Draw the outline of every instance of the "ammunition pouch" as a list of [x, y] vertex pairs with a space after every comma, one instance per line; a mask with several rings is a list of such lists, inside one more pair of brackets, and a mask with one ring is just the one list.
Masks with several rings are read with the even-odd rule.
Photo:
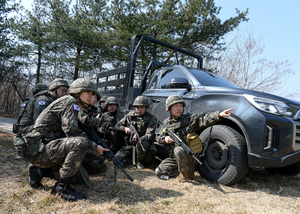
[[201, 141], [198, 134], [194, 133], [189, 133], [186, 138], [186, 141], [189, 148], [195, 153], [200, 153], [203, 149]]
[[26, 150], [26, 146], [24, 138], [20, 135], [16, 134], [18, 135], [14, 138], [13, 142], [16, 153], [16, 157], [17, 159], [21, 159], [25, 157]]

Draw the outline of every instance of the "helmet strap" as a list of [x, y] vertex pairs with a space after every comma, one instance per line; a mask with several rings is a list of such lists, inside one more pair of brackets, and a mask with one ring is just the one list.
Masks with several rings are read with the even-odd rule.
[[60, 98], [57, 92], [58, 88], [55, 89], [55, 94], [57, 99]]
[[81, 100], [80, 95], [80, 93], [77, 97], [76, 95], [75, 97], [82, 105], [87, 107], [88, 105], [89, 107], [89, 104]]

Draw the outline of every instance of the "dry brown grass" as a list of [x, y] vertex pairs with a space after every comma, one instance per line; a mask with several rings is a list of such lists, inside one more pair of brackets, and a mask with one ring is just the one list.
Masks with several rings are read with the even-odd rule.
[[[0, 132], [1, 168], [0, 180], [1, 184], [0, 189], [0, 213], [300, 213], [300, 177], [290, 177], [272, 174], [263, 170], [251, 171], [241, 183], [230, 187], [210, 183], [197, 174], [195, 180], [187, 183], [177, 179], [171, 179], [166, 181], [158, 179], [154, 174], [155, 163], [148, 169], [138, 170], [133, 167], [126, 168], [127, 172], [135, 179], [132, 183], [119, 171], [117, 184], [111, 191], [99, 193], [88, 188], [85, 184], [77, 185], [73, 185], [74, 188], [85, 193], [89, 199], [76, 202], [67, 202], [62, 200], [58, 197], [54, 197], [50, 195], [51, 188], [56, 181], [49, 179], [43, 179], [43, 184], [47, 187], [45, 191], [36, 190], [31, 188], [28, 183], [28, 174], [27, 170], [28, 164], [23, 160], [14, 160], [14, 150], [12, 144], [13, 135], [2, 132]], [[108, 185], [113, 181], [113, 172], [109, 170], [104, 174], [92, 176], [90, 182], [93, 187], [107, 189]], [[112, 169], [112, 163], [107, 161], [109, 169]]]

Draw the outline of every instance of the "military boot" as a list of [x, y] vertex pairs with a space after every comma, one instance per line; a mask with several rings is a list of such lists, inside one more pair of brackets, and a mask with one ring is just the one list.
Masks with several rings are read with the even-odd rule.
[[69, 178], [63, 178], [59, 177], [58, 181], [55, 184], [51, 192], [52, 196], [53, 195], [59, 194], [62, 199], [69, 201], [75, 201], [79, 200], [86, 199], [86, 197], [83, 193], [79, 192], [78, 192], [74, 189], [68, 184]]
[[179, 179], [190, 180], [194, 179], [194, 167], [190, 167], [188, 171], [180, 172], [180, 173], [178, 177]]
[[31, 164], [30, 163], [29, 170], [30, 186], [35, 189], [44, 189], [44, 187], [41, 182], [42, 178], [43, 178], [43, 174], [41, 169]]
[[52, 169], [44, 168], [39, 168], [31, 164], [30, 163], [29, 169], [30, 185], [32, 188], [39, 189], [44, 189], [44, 187], [41, 182], [41, 181], [43, 178], [44, 177], [54, 178], [54, 171]]

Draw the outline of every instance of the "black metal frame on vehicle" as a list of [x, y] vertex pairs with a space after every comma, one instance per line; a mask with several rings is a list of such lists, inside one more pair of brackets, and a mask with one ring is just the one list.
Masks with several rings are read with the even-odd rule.
[[[101, 95], [114, 96], [118, 99], [122, 99], [121, 106], [126, 107], [126, 104], [131, 104], [136, 96], [140, 95], [145, 89], [146, 85], [147, 77], [151, 69], [154, 65], [161, 66], [168, 66], [170, 65], [157, 61], [155, 58], [151, 44], [157, 44], [168, 48], [174, 50], [177, 64], [179, 65], [178, 52], [180, 52], [190, 56], [198, 60], [197, 68], [202, 69], [203, 65], [203, 60], [201, 56], [194, 53], [150, 37], [138, 34], [131, 38], [130, 52], [129, 54], [127, 66], [111, 70], [104, 72], [98, 73], [97, 78], [97, 87], [104, 87], [106, 91], [101, 91]], [[141, 88], [134, 88], [133, 86], [135, 70], [139, 70], [136, 67], [136, 62], [139, 50], [143, 42], [147, 42], [150, 51], [153, 59], [145, 70], [145, 72], [141, 82]], [[124, 85], [124, 89], [107, 90], [107, 87], [110, 86], [123, 85]], [[117, 79], [112, 80], [108, 81], [108, 76], [112, 75], [117, 75]], [[106, 77], [106, 81], [102, 82], [99, 82], [99, 79]], [[126, 74], [124, 78], [120, 78], [120, 74]], [[136, 43], [137, 37], [139, 40], [137, 44]]]

